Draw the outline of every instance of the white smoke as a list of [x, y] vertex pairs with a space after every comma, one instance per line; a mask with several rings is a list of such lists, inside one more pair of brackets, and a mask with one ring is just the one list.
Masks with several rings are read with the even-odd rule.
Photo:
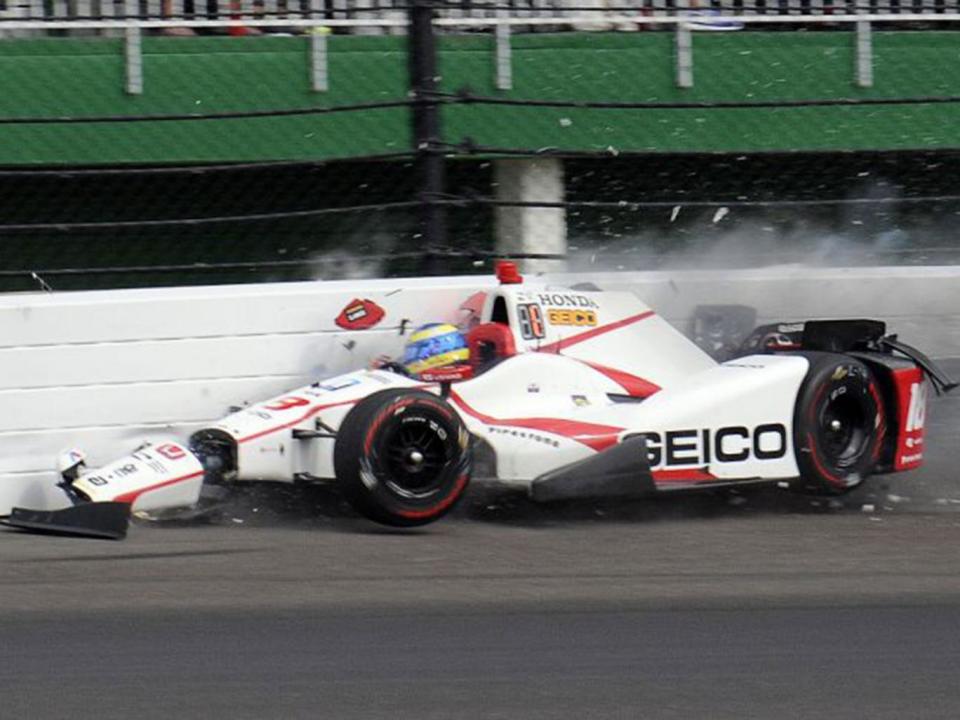
[[[960, 248], [943, 247], [943, 238], [949, 236], [945, 227], [913, 231], [896, 226], [881, 230], [868, 238], [857, 232], [843, 232], [830, 225], [799, 221], [784, 227], [751, 219], [736, 222], [724, 219], [728, 227], [714, 228], [698, 224], [671, 234], [667, 239], [659, 230], [647, 230], [610, 242], [608, 238], [582, 238], [570, 248], [569, 269], [573, 271], [672, 269], [700, 270], [798, 265], [814, 267], [920, 264], [960, 258]], [[736, 210], [731, 210], [730, 215], [736, 216]]]
[[313, 268], [313, 279], [320, 280], [365, 279], [383, 277], [385, 273], [385, 262], [381, 258], [355, 254], [345, 249], [338, 249], [315, 254], [310, 258], [309, 262]]

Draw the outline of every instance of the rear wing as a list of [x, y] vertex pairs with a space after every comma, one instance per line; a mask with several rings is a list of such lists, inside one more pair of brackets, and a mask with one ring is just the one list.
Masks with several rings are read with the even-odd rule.
[[761, 326], [755, 329], [742, 345], [739, 354], [746, 354], [792, 350], [806, 350], [841, 353], [872, 352], [901, 355], [916, 364], [930, 381], [937, 394], [947, 393], [959, 385], [930, 358], [918, 349], [899, 340], [896, 334], [887, 335], [885, 322], [868, 319], [841, 319], [837, 320], [814, 320], [797, 323], [781, 323]]

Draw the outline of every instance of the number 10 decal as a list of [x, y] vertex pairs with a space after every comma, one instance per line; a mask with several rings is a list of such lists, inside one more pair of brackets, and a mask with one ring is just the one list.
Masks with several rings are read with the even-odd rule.
[[927, 401], [927, 389], [925, 384], [921, 383], [912, 383], [910, 390], [910, 399], [905, 428], [907, 432], [920, 430], [924, 429]]
[[540, 339], [545, 336], [545, 332], [543, 318], [541, 309], [539, 305], [531, 303], [532, 304], [518, 304], [517, 309], [518, 319], [523, 339]]

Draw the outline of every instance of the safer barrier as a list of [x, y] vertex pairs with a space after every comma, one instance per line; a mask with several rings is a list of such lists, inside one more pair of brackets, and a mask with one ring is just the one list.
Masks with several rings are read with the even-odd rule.
[[[40, 506], [63, 500], [54, 491], [56, 454], [61, 450], [78, 445], [90, 453], [91, 463], [101, 463], [147, 439], [181, 436], [195, 427], [225, 414], [230, 406], [263, 398], [323, 377], [364, 366], [380, 353], [395, 353], [403, 346], [399, 328], [432, 320], [456, 320], [451, 312], [438, 318], [434, 307], [455, 309], [486, 278], [440, 279], [410, 283], [391, 281], [301, 283], [0, 296], [0, 515], [17, 503]], [[347, 331], [338, 326], [335, 319], [358, 299], [382, 300], [388, 295], [398, 314], [385, 316], [373, 329]]]

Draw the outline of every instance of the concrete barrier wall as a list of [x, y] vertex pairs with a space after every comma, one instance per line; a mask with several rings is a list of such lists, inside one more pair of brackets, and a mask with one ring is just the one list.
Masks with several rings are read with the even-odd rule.
[[[398, 352], [402, 346], [399, 324], [455, 319], [456, 307], [474, 291], [494, 284], [491, 277], [377, 280], [14, 295], [0, 296], [0, 514], [14, 504], [46, 507], [60, 497], [54, 490], [56, 454], [75, 445], [88, 450], [92, 465], [108, 461], [146, 439], [181, 435], [224, 414], [229, 406], [270, 396], [319, 378], [366, 365], [376, 354]], [[937, 356], [960, 356], [960, 269], [930, 267], [817, 270], [786, 268], [750, 271], [615, 273], [545, 276], [558, 286], [590, 281], [606, 289], [630, 289], [684, 331], [696, 306], [710, 304], [746, 304], [758, 308], [760, 322], [789, 319], [865, 316], [886, 320], [902, 338]], [[370, 298], [388, 310], [385, 319], [371, 330], [345, 332], [333, 322], [353, 298]]]
[[[0, 296], [0, 515], [12, 505], [46, 506], [62, 498], [54, 488], [56, 455], [63, 449], [78, 446], [88, 451], [92, 465], [106, 462], [147, 439], [187, 435], [193, 428], [224, 415], [230, 406], [262, 399], [320, 378], [364, 366], [379, 353], [394, 353], [403, 348], [399, 325], [456, 318], [456, 308], [488, 278], [448, 278], [415, 282], [381, 281], [274, 284]], [[372, 329], [346, 331], [335, 325], [335, 317], [355, 298], [369, 298], [388, 310], [384, 319]]]

